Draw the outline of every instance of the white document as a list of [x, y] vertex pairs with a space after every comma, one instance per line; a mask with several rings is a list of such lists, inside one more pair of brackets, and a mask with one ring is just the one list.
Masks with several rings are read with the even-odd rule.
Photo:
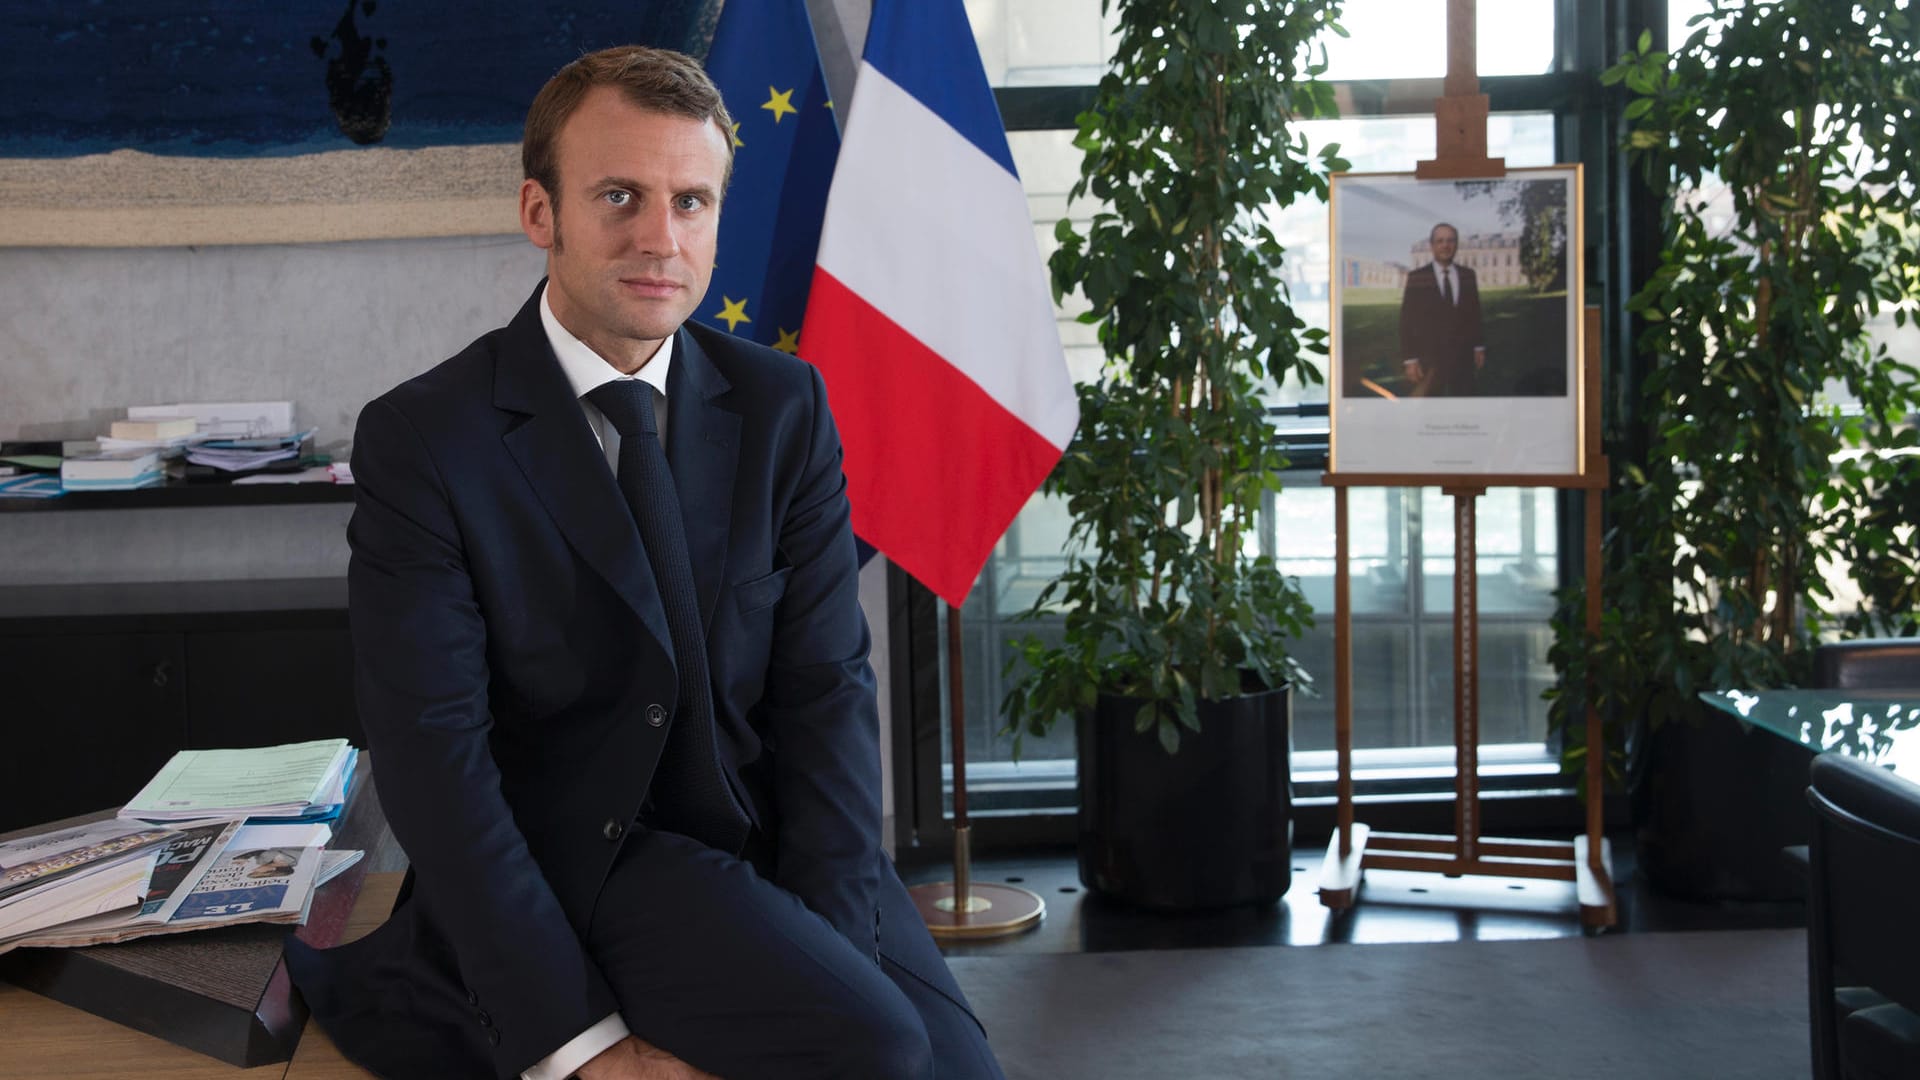
[[199, 423], [199, 435], [226, 438], [253, 438], [294, 433], [294, 407], [291, 401], [262, 401], [258, 402], [184, 403], [128, 407], [127, 416], [129, 420], [160, 419], [190, 415]]

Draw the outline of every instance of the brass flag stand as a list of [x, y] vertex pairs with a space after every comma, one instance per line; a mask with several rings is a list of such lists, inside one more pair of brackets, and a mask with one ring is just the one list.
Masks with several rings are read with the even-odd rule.
[[[1585, 308], [1580, 470], [1572, 475], [1454, 475], [1324, 474], [1321, 482], [1335, 488], [1335, 675], [1337, 782], [1337, 826], [1324, 860], [1319, 895], [1325, 907], [1340, 911], [1356, 904], [1365, 868], [1573, 881], [1583, 926], [1594, 931], [1618, 922], [1611, 863], [1603, 829], [1602, 806], [1604, 747], [1598, 712], [1590, 704], [1586, 716], [1586, 831], [1570, 843], [1482, 837], [1478, 777], [1478, 691], [1476, 541], [1476, 499], [1490, 487], [1524, 486], [1581, 489], [1585, 491], [1586, 619], [1589, 632], [1598, 633], [1601, 611], [1601, 501], [1610, 471], [1600, 445], [1600, 322], [1598, 308]], [[1455, 818], [1453, 835], [1375, 833], [1354, 820], [1352, 773], [1352, 682], [1348, 488], [1364, 486], [1420, 486], [1437, 484], [1455, 502], [1454, 649]], [[1474, 0], [1448, 0], [1448, 75], [1436, 106], [1437, 158], [1417, 164], [1419, 179], [1479, 179], [1505, 176], [1505, 160], [1487, 157], [1488, 97], [1478, 92]]]
[[909, 890], [920, 914], [937, 939], [977, 939], [1012, 935], [1037, 925], [1045, 913], [1044, 899], [1029, 890], [1001, 883], [978, 883], [971, 881], [970, 827], [966, 793], [963, 667], [961, 607], [949, 604], [946, 612], [951, 756], [953, 779], [954, 876], [952, 880], [915, 886]]

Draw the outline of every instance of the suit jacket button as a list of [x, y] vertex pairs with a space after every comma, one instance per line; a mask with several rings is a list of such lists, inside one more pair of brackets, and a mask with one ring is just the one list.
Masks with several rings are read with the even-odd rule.
[[617, 841], [624, 835], [625, 825], [617, 819], [608, 819], [603, 826], [603, 836], [610, 841]]
[[490, 1046], [497, 1047], [500, 1041], [500, 1034], [497, 1029], [489, 1028], [487, 1032], [487, 1039]]
[[470, 1005], [478, 1006], [478, 994], [470, 989], [467, 992], [467, 1000]]
[[656, 728], [663, 725], [666, 720], [666, 713], [663, 707], [657, 703], [647, 706], [646, 717], [648, 724]]

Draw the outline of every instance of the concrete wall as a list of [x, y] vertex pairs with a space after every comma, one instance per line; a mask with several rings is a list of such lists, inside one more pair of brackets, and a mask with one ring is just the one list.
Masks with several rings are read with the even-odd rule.
[[[0, 438], [92, 438], [129, 405], [189, 400], [292, 399], [301, 424], [317, 427], [320, 445], [345, 444], [362, 404], [393, 384], [442, 360], [512, 315], [542, 275], [542, 255], [521, 236], [254, 247], [0, 250]], [[317, 506], [0, 514], [0, 584], [338, 576], [345, 571], [344, 527], [349, 506]]]

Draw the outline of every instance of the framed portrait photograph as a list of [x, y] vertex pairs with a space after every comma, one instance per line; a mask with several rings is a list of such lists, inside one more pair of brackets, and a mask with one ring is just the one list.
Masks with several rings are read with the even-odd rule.
[[1454, 476], [1507, 474], [1572, 475], [1583, 471], [1582, 173], [1578, 164], [1509, 170], [1501, 179], [1421, 180], [1410, 174], [1339, 174], [1332, 177], [1331, 473]]

